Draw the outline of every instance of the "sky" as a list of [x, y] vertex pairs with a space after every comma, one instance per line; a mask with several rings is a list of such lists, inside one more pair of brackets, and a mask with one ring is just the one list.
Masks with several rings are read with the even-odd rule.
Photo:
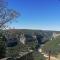
[[10, 9], [14, 9], [15, 10], [21, 14], [21, 15], [17, 17], [19, 18], [14, 19], [17, 21], [13, 22], [12, 23], [11, 25], [10, 23], [10, 27], [14, 28], [12, 27], [14, 27], [18, 29], [34, 29], [47, 30], [55, 30], [60, 31], [60, 0], [7, 0], [8, 4], [8, 8]]

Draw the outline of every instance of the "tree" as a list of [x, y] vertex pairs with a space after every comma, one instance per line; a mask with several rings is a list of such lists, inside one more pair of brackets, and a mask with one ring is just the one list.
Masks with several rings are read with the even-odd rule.
[[[6, 0], [0, 0], [0, 32], [1, 32], [1, 28], [3, 31], [3, 28], [7, 27], [4, 25], [6, 24], [15, 18], [19, 16], [19, 13], [12, 9], [8, 9], [7, 6], [7, 2], [4, 1]], [[0, 36], [1, 40], [0, 38], [0, 58], [2, 55], [6, 55], [4, 54], [5, 50], [3, 49], [6, 49], [6, 44], [5, 46], [6, 41], [5, 40], [5, 36], [0, 33], [1, 35]], [[1, 37], [2, 37], [3, 38], [1, 38]]]
[[17, 17], [18, 17], [19, 13], [18, 14], [15, 10], [11, 9], [8, 9], [6, 5], [5, 4], [7, 3], [3, 1], [5, 0], [0, 0], [0, 28], [4, 26], [7, 22], [9, 22], [13, 19]]

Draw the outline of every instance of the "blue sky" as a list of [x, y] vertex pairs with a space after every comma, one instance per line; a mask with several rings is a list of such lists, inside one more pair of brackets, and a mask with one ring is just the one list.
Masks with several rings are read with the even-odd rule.
[[22, 15], [17, 18], [16, 19], [17, 23], [15, 22], [14, 21], [11, 25], [10, 23], [10, 26], [13, 27], [20, 29], [36, 29], [49, 30], [60, 30], [60, 1], [58, 0], [7, 0], [8, 2], [8, 8], [13, 9], [20, 13]]

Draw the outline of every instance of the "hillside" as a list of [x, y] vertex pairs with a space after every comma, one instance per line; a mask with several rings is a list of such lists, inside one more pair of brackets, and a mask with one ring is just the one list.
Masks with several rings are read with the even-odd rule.
[[54, 33], [58, 33], [56, 34], [60, 33], [60, 31], [55, 31], [43, 30], [39, 30], [27, 29], [7, 29], [9, 30], [4, 30], [6, 33], [6, 31], [13, 34], [17, 34], [20, 35], [22, 33], [26, 34], [31, 35], [34, 33], [36, 34], [34, 35], [40, 35], [40, 38], [42, 36], [44, 38], [40, 39], [42, 38], [39, 39], [43, 41], [50, 40], [53, 34]]
[[59, 36], [57, 37], [56, 38], [52, 40], [47, 42], [48, 43], [45, 43], [44, 47], [42, 47], [43, 52], [47, 53], [48, 54], [50, 50], [50, 54], [53, 56], [56, 56], [60, 54], [60, 36]]
[[60, 33], [60, 31], [56, 31], [44, 30], [39, 30], [27, 29], [10, 29], [6, 30], [3, 30], [6, 32], [7, 31], [11, 33], [17, 34], [21, 34], [22, 33], [32, 35], [34, 32], [37, 36], [37, 34], [43, 35], [42, 36], [47, 38], [50, 39], [51, 39], [51, 38], [53, 34], [54, 33], [58, 33], [56, 34]]

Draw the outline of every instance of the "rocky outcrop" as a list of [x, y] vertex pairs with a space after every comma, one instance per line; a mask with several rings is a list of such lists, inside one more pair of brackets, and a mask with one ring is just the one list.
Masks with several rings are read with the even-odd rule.
[[55, 38], [59, 36], [60, 36], [60, 33], [53, 33], [53, 38]]

